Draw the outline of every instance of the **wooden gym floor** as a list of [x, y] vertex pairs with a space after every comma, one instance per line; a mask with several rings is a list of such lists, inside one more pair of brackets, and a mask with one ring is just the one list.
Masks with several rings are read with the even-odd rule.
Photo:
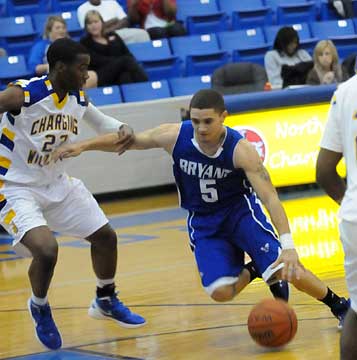
[[[0, 238], [0, 359], [92, 360], [119, 359], [176, 359], [195, 360], [212, 359], [269, 360], [273, 359], [288, 360], [335, 360], [339, 358], [339, 334], [336, 327], [337, 323], [327, 307], [304, 294], [292, 290], [290, 303], [295, 309], [298, 319], [298, 331], [294, 340], [284, 348], [272, 351], [258, 346], [251, 339], [248, 333], [246, 323], [250, 309], [260, 299], [271, 296], [266, 285], [259, 280], [250, 284], [240, 296], [230, 303], [213, 303], [201, 288], [193, 257], [189, 248], [185, 228], [186, 214], [176, 206], [176, 193], [166, 195], [101, 204], [118, 233], [119, 245], [119, 267], [117, 282], [121, 299], [135, 311], [146, 317], [148, 324], [140, 329], [124, 329], [109, 321], [98, 321], [87, 317], [87, 309], [95, 290], [95, 278], [91, 269], [88, 243], [81, 240], [59, 236], [60, 250], [59, 259], [49, 295], [54, 317], [63, 336], [64, 348], [54, 353], [44, 350], [35, 338], [32, 323], [27, 311], [26, 302], [30, 294], [27, 272], [29, 260], [17, 258], [12, 251], [7, 237]], [[336, 207], [327, 197], [303, 198], [284, 201], [302, 262], [324, 280], [330, 287], [343, 296], [347, 296], [342, 264], [343, 256], [338, 237]]]

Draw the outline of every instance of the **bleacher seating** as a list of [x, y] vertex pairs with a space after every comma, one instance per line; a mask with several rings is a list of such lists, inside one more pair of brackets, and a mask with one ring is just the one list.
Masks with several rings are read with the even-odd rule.
[[211, 77], [208, 75], [204, 75], [202, 76], [197, 76], [185, 77], [175, 78], [169, 79], [169, 85], [171, 90], [172, 96], [179, 96], [192, 95], [197, 91], [204, 88], [211, 88]]
[[6, 11], [9, 16], [17, 16], [34, 14], [40, 12], [46, 12], [51, 11], [51, 7], [52, 3], [48, 0], [6, 0]]
[[[202, 78], [209, 79], [215, 69], [229, 62], [251, 62], [263, 64], [264, 55], [272, 46], [277, 32], [281, 26], [292, 24], [299, 35], [301, 47], [312, 53], [317, 41], [328, 38], [334, 41], [342, 61], [348, 54], [357, 51], [357, 0], [352, 1], [356, 17], [353, 21], [340, 19], [335, 10], [327, 4], [327, 0], [177, 0], [178, 11], [177, 18], [186, 24], [188, 36], [165, 39], [155, 42], [130, 44], [129, 49], [146, 70], [150, 80], [146, 85], [146, 96], [150, 99], [165, 96], [186, 95], [199, 87], [209, 87], [211, 82], [203, 82]], [[49, 15], [61, 15], [66, 21], [68, 30], [71, 37], [77, 40], [84, 34], [78, 23], [76, 9], [85, 0], [0, 0], [0, 46], [6, 49], [11, 59], [19, 59], [10, 68], [11, 73], [7, 75], [2, 70], [1, 85], [13, 78], [30, 76], [23, 59], [27, 59], [29, 49], [36, 40], [42, 36], [46, 20]], [[96, 105], [110, 102], [131, 101], [130, 86], [125, 84], [124, 87], [108, 87], [104, 89], [91, 89], [88, 91]], [[118, 0], [121, 5], [126, 9], [126, 0]], [[133, 84], [133, 89], [139, 89], [141, 84]], [[14, 75], [14, 68], [23, 70]], [[127, 95], [121, 98], [120, 90]], [[20, 55], [15, 58], [11, 55]]]
[[131, 84], [127, 84], [121, 85], [122, 97], [125, 102], [135, 102], [149, 100], [154, 100], [164, 98], [171, 97], [170, 89], [167, 80], [161, 80], [163, 81], [147, 82], [137, 83]]
[[271, 7], [265, 6], [265, 2], [262, 0], [245, 0], [241, 1], [227, 0], [218, 0], [220, 10], [226, 12], [231, 18], [231, 23], [232, 29], [237, 29], [254, 28], [267, 25], [271, 25], [273, 20], [273, 13]]
[[356, 50], [357, 38], [352, 19], [348, 19], [346, 20], [334, 20], [315, 22], [311, 23], [312, 35], [320, 40], [329, 39], [333, 41], [338, 50], [339, 55], [341, 59], [345, 58], [348, 54]]
[[315, 21], [317, 13], [316, 9], [316, 5], [314, 1], [302, 0], [276, 0], [277, 5], [276, 16], [277, 24], [289, 24], [294, 23]]
[[265, 53], [269, 50], [269, 45], [266, 43], [264, 34], [261, 28], [252, 28], [250, 29], [241, 30], [226, 32], [222, 32], [217, 34], [219, 41], [221, 49], [227, 51], [232, 52], [232, 61], [235, 62], [242, 61], [251, 62], [255, 62], [264, 65], [264, 57]]
[[108, 86], [106, 87], [102, 87], [87, 89], [86, 92], [89, 98], [89, 101], [92, 103], [96, 106], [108, 105], [121, 103], [122, 99], [120, 91], [119, 86]]
[[59, 12], [76, 11], [79, 6], [85, 2], [84, 0], [51, 0], [52, 2], [52, 11]]
[[134, 56], [143, 66], [151, 81], [164, 79], [166, 78], [175, 77], [181, 73], [180, 66], [180, 61], [178, 57], [173, 55], [170, 48], [169, 43], [167, 39], [163, 39], [159, 40], [155, 40], [150, 42], [127, 44], [130, 51]]
[[0, 57], [0, 84], [4, 86], [8, 83], [13, 80], [22, 78], [26, 79], [32, 75], [27, 68], [26, 62], [24, 56], [20, 55], [18, 56]]
[[220, 11], [215, 0], [180, 0], [178, 2], [177, 19], [183, 21], [189, 34], [204, 34], [212, 32], [228, 30], [228, 16], [224, 11]]
[[0, 35], [1, 33], [0, 42], [0, 46], [4, 47], [8, 51], [8, 55], [19, 55], [28, 53], [33, 43], [37, 36], [37, 34], [33, 26], [32, 21], [30, 16], [18, 16], [14, 17], [4, 17], [0, 18]]
[[229, 56], [227, 52], [221, 50], [218, 43], [217, 36], [214, 34], [206, 34], [204, 35], [197, 35], [181, 37], [174, 37], [170, 39], [171, 47], [175, 55], [180, 56], [183, 61], [185, 61], [185, 76], [200, 75], [204, 75], [213, 73], [214, 69], [228, 62]]

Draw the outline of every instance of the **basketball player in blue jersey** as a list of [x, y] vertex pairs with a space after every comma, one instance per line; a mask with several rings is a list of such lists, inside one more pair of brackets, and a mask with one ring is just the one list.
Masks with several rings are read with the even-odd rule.
[[[203, 286], [212, 299], [219, 302], [232, 300], [259, 273], [269, 285], [281, 280], [288, 280], [298, 289], [327, 304], [341, 325], [350, 304], [347, 300], [338, 296], [300, 263], [290, 231], [287, 217], [268, 174], [255, 148], [236, 131], [223, 125], [227, 113], [222, 95], [211, 89], [199, 90], [193, 97], [190, 104], [191, 121], [186, 121], [180, 124], [164, 124], [136, 135], [131, 149], [140, 149], [163, 148], [173, 157], [173, 170], [180, 197], [181, 206], [189, 212], [187, 224], [191, 247], [194, 253]], [[122, 151], [116, 143], [119, 137], [115, 134], [108, 134], [103, 136], [59, 148], [54, 155], [53, 160], [76, 156], [85, 150]], [[263, 202], [279, 235], [275, 233], [273, 227], [265, 215], [259, 201]], [[255, 265], [244, 265], [244, 252], [248, 253]]]
[[114, 281], [117, 263], [117, 238], [106, 217], [93, 197], [80, 180], [67, 176], [61, 163], [54, 164], [49, 161], [53, 150], [61, 144], [74, 142], [78, 135], [81, 121], [85, 120], [99, 133], [111, 132], [119, 129], [120, 137], [118, 144], [122, 152], [133, 141], [133, 132], [129, 126], [103, 114], [87, 101], [81, 88], [88, 77], [88, 67], [90, 60], [87, 50], [79, 44], [69, 39], [58, 39], [48, 48], [47, 56], [50, 70], [47, 77], [16, 81], [0, 94], [0, 112], [4, 113], [0, 126], [0, 223], [13, 237], [13, 243], [17, 249], [26, 251], [33, 258], [29, 270], [29, 277], [32, 289], [32, 295], [28, 302], [29, 311], [34, 322], [37, 338], [46, 347], [53, 350], [61, 347], [62, 339], [53, 319], [47, 298], [47, 294], [57, 261], [58, 245], [52, 231], [56, 231], [72, 236], [83, 238], [90, 242], [93, 267], [97, 280], [96, 297], [90, 306], [89, 313], [94, 318], [115, 320], [118, 324], [130, 328], [145, 325], [145, 319], [129, 310], [116, 296]]

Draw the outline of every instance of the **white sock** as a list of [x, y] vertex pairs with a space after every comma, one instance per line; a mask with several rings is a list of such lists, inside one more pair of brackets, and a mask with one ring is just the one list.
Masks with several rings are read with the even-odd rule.
[[114, 278], [110, 279], [101, 279], [97, 278], [97, 286], [101, 288], [102, 288], [107, 285], [114, 284], [115, 281]]
[[45, 298], [41, 298], [37, 297], [32, 293], [31, 299], [33, 303], [35, 303], [37, 305], [42, 306], [46, 304], [47, 304], [48, 300], [47, 295]]

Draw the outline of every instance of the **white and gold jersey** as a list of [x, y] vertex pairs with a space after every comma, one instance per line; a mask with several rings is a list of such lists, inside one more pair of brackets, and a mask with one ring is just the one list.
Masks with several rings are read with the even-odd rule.
[[64, 172], [63, 162], [54, 163], [50, 161], [52, 151], [62, 144], [74, 142], [79, 132], [79, 124], [87, 107], [87, 103], [83, 91], [69, 92], [60, 103], [57, 95], [53, 90], [50, 80], [45, 76], [40, 78], [33, 78], [29, 81], [21, 80], [14, 82], [15, 85], [21, 86], [24, 92], [24, 103], [19, 114], [4, 113], [0, 125], [0, 181], [31, 185], [45, 185], [50, 183]]
[[347, 170], [347, 189], [343, 200], [341, 206], [339, 214], [343, 220], [357, 222], [357, 75], [356, 75], [339, 86], [332, 98], [327, 122], [324, 134], [321, 143], [321, 147], [332, 151], [342, 153], [345, 159]]

